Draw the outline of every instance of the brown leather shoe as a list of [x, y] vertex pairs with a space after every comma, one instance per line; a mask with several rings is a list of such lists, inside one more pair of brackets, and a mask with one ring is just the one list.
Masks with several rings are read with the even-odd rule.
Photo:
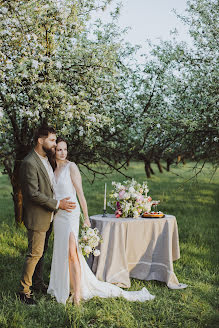
[[29, 293], [25, 293], [27, 294], [20, 292], [19, 291], [18, 296], [19, 300], [23, 303], [27, 305], [32, 305], [32, 306], [36, 305], [36, 301], [33, 299], [31, 294]]

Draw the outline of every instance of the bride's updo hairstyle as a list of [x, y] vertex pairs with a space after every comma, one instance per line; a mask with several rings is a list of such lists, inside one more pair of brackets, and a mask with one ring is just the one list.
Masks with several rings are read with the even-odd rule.
[[[55, 153], [50, 159], [49, 157], [49, 161], [53, 169], [54, 170], [55, 170], [57, 166], [56, 162], [56, 158]], [[67, 142], [63, 137], [59, 136], [56, 140], [56, 144], [58, 145], [58, 143], [63, 142], [65, 142], [68, 148], [68, 144]]]
[[67, 142], [63, 137], [59, 136], [56, 141], [56, 145], [57, 144], [61, 142], [65, 142], [68, 148], [68, 143]]

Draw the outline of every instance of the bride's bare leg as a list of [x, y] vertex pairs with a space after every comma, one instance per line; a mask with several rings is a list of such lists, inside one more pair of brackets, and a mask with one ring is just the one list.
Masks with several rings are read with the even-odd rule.
[[70, 286], [73, 287], [74, 291], [74, 303], [78, 305], [80, 302], [80, 287], [81, 275], [81, 271], [80, 264], [77, 252], [77, 250], [75, 238], [73, 233], [71, 231], [69, 238], [69, 264], [70, 282]]

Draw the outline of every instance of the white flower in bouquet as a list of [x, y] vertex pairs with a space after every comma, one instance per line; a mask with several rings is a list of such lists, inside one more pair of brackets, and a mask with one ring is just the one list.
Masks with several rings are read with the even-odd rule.
[[125, 192], [124, 195], [124, 199], [128, 200], [128, 198], [129, 200], [131, 196], [130, 193]]
[[134, 212], [133, 210], [133, 216], [134, 218], [138, 218], [139, 217], [139, 213], [136, 209]]
[[85, 245], [84, 250], [86, 254], [90, 254], [92, 252], [92, 248], [90, 246], [86, 246]]
[[151, 208], [152, 204], [148, 203], [144, 203], [143, 206], [143, 210], [144, 212], [148, 212], [148, 214], [151, 210]]
[[93, 229], [92, 228], [88, 228], [87, 232], [87, 236], [94, 236], [95, 233]]
[[94, 256], [99, 256], [100, 255], [100, 251], [96, 249], [93, 253]]
[[135, 189], [132, 185], [129, 189], [129, 191], [132, 195], [133, 194], [135, 193]]
[[[82, 228], [82, 229], [80, 232], [79, 241], [79, 245], [83, 255], [85, 256], [89, 256], [89, 254], [94, 253], [96, 248], [101, 241], [102, 243], [102, 237], [99, 233], [98, 229], [96, 228], [93, 229], [86, 226]], [[96, 255], [98, 253], [97, 251]]]
[[128, 212], [130, 210], [131, 204], [130, 203], [126, 203], [124, 208], [125, 212]]
[[115, 183], [115, 186], [117, 190], [120, 190], [122, 186], [121, 183]]

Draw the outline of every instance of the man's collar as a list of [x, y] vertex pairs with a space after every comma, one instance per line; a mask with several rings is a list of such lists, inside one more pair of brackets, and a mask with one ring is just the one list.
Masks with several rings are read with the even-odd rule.
[[46, 155], [45, 157], [41, 156], [34, 148], [35, 153], [38, 155], [41, 160], [44, 160], [48, 161], [48, 157]]

